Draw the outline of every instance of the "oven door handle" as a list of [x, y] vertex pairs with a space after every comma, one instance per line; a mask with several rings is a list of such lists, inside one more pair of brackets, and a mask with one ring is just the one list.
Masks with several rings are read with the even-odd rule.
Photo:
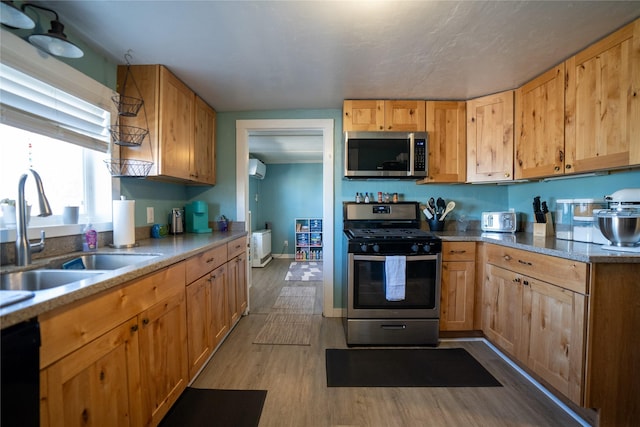
[[[437, 260], [440, 253], [435, 255], [406, 255], [406, 262], [418, 261], [433, 260]], [[353, 260], [364, 261], [384, 261], [387, 257], [384, 255], [353, 255]]]

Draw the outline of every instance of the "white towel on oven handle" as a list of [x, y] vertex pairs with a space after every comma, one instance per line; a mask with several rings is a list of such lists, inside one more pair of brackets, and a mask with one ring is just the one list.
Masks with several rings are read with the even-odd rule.
[[386, 256], [385, 263], [385, 296], [388, 301], [401, 301], [405, 299], [406, 277], [406, 256]]

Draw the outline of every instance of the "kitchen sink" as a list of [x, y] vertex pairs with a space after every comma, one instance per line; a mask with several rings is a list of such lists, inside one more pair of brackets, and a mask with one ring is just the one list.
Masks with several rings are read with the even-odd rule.
[[33, 270], [18, 272], [4, 274], [0, 276], [0, 290], [17, 291], [41, 291], [65, 285], [74, 282], [94, 277], [97, 275], [106, 273], [105, 271], [93, 270], [58, 270], [41, 269], [37, 270]]
[[66, 271], [91, 270], [113, 270], [133, 265], [153, 259], [160, 255], [154, 254], [132, 254], [110, 253], [96, 253], [94, 254], [88, 254], [54, 261], [46, 265], [46, 269], [62, 269]]

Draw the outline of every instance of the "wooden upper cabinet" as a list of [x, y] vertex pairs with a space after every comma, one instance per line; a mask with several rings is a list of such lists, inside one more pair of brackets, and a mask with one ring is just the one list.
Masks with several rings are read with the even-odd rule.
[[384, 101], [385, 109], [385, 115], [384, 130], [389, 131], [405, 131], [409, 132], [420, 131], [424, 132], [426, 130], [425, 113], [425, 101], [409, 100], [392, 100], [388, 101]]
[[343, 131], [350, 131], [425, 131], [426, 127], [425, 118], [425, 101], [413, 100], [345, 100], [343, 104]]
[[198, 182], [212, 185], [216, 183], [215, 166], [215, 151], [216, 112], [197, 95], [195, 98], [195, 133], [193, 141], [193, 147], [190, 152], [190, 169], [192, 176], [191, 178]]
[[164, 67], [160, 67], [160, 101], [159, 110], [160, 114], [159, 129], [160, 142], [159, 155], [159, 174], [184, 179], [191, 179], [190, 168], [190, 153], [192, 146], [194, 127], [194, 95], [192, 91]]
[[565, 69], [564, 64], [560, 64], [519, 88], [515, 94], [515, 117], [516, 123], [515, 146], [515, 179], [522, 179], [543, 177], [564, 174], [565, 143], [564, 138], [564, 93]]
[[464, 183], [466, 179], [466, 102], [434, 101], [426, 101], [426, 130], [428, 134], [429, 163], [428, 168], [428, 177], [416, 183]]
[[640, 82], [640, 19], [632, 23], [585, 49], [566, 61], [566, 75], [565, 140], [566, 150], [565, 173], [578, 173], [598, 170], [611, 169], [640, 164]]
[[135, 117], [119, 117], [119, 124], [149, 129], [149, 134], [140, 146], [120, 146], [120, 157], [124, 159], [142, 160], [155, 162], [148, 177], [169, 181], [180, 181], [193, 184], [215, 184], [215, 111], [210, 107], [165, 67], [161, 65], [131, 65], [127, 77], [127, 66], [118, 66], [118, 85], [120, 94], [138, 98], [143, 97], [144, 106]]
[[343, 131], [381, 131], [384, 127], [384, 101], [370, 100], [345, 100], [343, 104]]
[[514, 91], [508, 91], [467, 101], [467, 182], [473, 182], [513, 181], [514, 145]]

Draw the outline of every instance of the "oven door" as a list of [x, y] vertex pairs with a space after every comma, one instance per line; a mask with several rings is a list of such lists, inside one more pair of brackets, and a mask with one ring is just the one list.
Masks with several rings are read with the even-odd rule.
[[429, 255], [410, 255], [406, 257], [406, 264], [405, 299], [401, 301], [390, 301], [386, 299], [385, 276], [385, 267], [386, 255], [357, 255], [350, 252], [348, 270], [347, 317], [352, 319], [433, 318], [439, 318], [440, 310], [440, 286], [441, 254]]

